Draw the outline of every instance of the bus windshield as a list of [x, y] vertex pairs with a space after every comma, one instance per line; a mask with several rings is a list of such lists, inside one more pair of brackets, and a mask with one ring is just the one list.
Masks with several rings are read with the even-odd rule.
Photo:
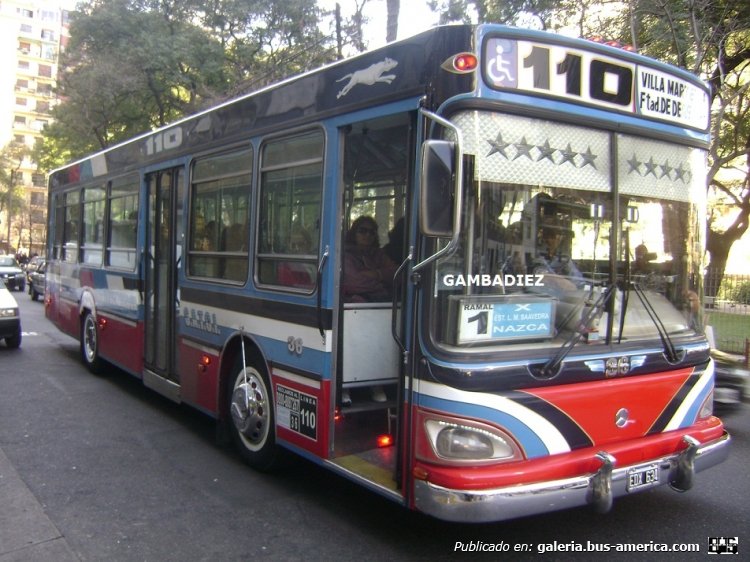
[[466, 168], [459, 248], [435, 266], [433, 315], [435, 338], [440, 345], [482, 349], [495, 345], [545, 348], [566, 342], [625, 343], [650, 339], [665, 341], [700, 334], [702, 322], [700, 315], [702, 225], [705, 190], [699, 179], [704, 177], [705, 153], [696, 148], [561, 123], [473, 110], [455, 115], [451, 120], [462, 130]]

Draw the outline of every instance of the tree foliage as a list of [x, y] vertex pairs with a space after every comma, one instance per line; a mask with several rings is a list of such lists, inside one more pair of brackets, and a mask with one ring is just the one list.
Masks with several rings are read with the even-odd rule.
[[10, 230], [9, 225], [12, 221], [11, 216], [23, 211], [26, 205], [22, 183], [19, 177], [19, 171], [25, 159], [29, 156], [28, 150], [24, 145], [12, 142], [0, 149], [0, 211], [6, 214], [6, 221], [2, 226], [3, 234], [7, 229], [7, 242], [6, 251], [11, 251]]
[[46, 129], [42, 144], [36, 150], [37, 160], [45, 170], [63, 162], [106, 147], [230, 97], [257, 88], [332, 60], [335, 54], [330, 39], [319, 31], [319, 12], [313, 0], [290, 0], [282, 3], [269, 0], [215, 0], [207, 2], [195, 0], [88, 0], [74, 12], [70, 31], [71, 40], [62, 57], [58, 89], [63, 102], [53, 110], [54, 123]]

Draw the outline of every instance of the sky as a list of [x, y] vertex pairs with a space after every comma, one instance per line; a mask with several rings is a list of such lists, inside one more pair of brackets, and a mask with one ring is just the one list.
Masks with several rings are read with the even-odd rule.
[[[400, 0], [400, 12], [398, 28], [398, 39], [403, 39], [421, 32], [436, 24], [438, 16], [429, 9], [425, 0]], [[387, 13], [386, 0], [368, 0], [365, 6], [364, 15], [370, 20], [365, 27], [365, 38], [369, 50], [382, 46], [386, 43], [385, 38]], [[340, 4], [342, 17], [346, 18], [351, 16], [356, 8], [354, 0], [318, 0], [318, 5], [328, 10], [334, 10], [336, 3]]]

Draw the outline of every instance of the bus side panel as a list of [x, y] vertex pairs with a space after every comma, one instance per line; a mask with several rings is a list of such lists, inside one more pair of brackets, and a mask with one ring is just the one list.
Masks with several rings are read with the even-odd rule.
[[80, 318], [79, 305], [77, 301], [73, 301], [59, 293], [56, 300], [57, 304], [57, 324], [60, 330], [76, 338], [80, 338]]
[[63, 332], [78, 339], [80, 335], [80, 310], [79, 306], [80, 292], [80, 284], [77, 264], [71, 264], [63, 262], [51, 262], [47, 272], [48, 278], [48, 286], [47, 291], [49, 298], [46, 314], [49, 319]]
[[100, 332], [99, 339], [101, 356], [133, 374], [140, 376], [143, 368], [143, 324], [139, 322], [133, 322], [98, 310], [98, 316]]
[[181, 399], [186, 402], [216, 417], [219, 415], [219, 374], [220, 358], [218, 350], [201, 345], [185, 338], [179, 336], [177, 348], [177, 371], [180, 375]]
[[301, 377], [278, 368], [272, 368], [272, 379], [276, 410], [276, 430], [277, 438], [310, 452], [321, 458], [328, 458], [328, 441], [329, 413], [330, 380], [317, 380]]

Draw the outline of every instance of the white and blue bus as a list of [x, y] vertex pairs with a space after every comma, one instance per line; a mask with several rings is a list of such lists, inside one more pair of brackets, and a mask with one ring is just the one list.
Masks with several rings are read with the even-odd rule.
[[603, 513], [619, 497], [666, 484], [678, 490], [690, 489], [700, 472], [726, 459], [731, 439], [712, 412], [713, 370], [701, 312], [706, 216], [705, 184], [709, 125], [709, 88], [691, 74], [610, 45], [494, 25], [441, 27], [256, 91], [62, 167], [50, 174], [47, 315], [62, 331], [80, 340], [81, 359], [95, 373], [116, 365], [163, 395], [213, 416], [251, 466], [271, 470], [283, 450], [293, 451], [410, 508], [450, 521], [493, 521], [589, 504]]

